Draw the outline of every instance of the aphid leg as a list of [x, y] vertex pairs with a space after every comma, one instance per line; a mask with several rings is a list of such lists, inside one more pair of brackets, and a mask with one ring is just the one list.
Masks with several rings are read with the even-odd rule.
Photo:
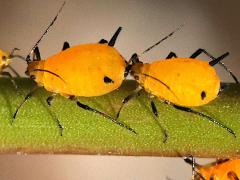
[[61, 124], [61, 123], [55, 113], [51, 111], [51, 115], [52, 115], [54, 120], [56, 123], [58, 127], [60, 132], [60, 136], [63, 136], [63, 132], [64, 128]]
[[135, 134], [137, 134], [136, 131], [127, 125], [121, 122], [114, 118], [113, 118], [105, 113], [92, 108], [87, 105], [86, 105], [82, 103], [77, 100], [76, 101], [74, 96], [70, 96], [69, 98], [70, 100], [74, 100], [81, 109], [82, 107], [82, 109], [90, 111], [100, 115], [110, 120], [114, 123], [124, 128], [125, 128], [130, 131], [134, 133]]
[[110, 40], [108, 44], [109, 46], [113, 47], [114, 46], [118, 36], [122, 29], [122, 27], [119, 27]]
[[14, 73], [16, 77], [20, 77], [20, 75], [12, 66], [8, 65], [7, 67]]
[[[160, 123], [157, 118], [158, 118], [158, 112], [155, 104], [153, 100], [152, 99], [150, 100], [151, 102], [151, 107], [152, 111], [156, 118], [155, 120], [160, 128], [162, 132], [164, 135], [163, 143], [167, 143], [166, 142], [168, 138], [168, 135], [166, 130]], [[153, 97], [149, 97], [151, 98]]]
[[143, 89], [142, 88], [141, 86], [138, 86], [132, 93], [125, 97], [122, 101], [122, 103], [120, 107], [116, 116], [116, 119], [118, 119], [121, 111], [124, 105], [130, 100], [136, 96], [139, 96], [139, 92]]
[[46, 101], [49, 107], [50, 106], [51, 106], [54, 99], [57, 94], [55, 93], [51, 94], [46, 100]]
[[201, 54], [202, 53], [206, 54], [208, 57], [212, 59], [213, 60], [209, 62], [209, 65], [213, 66], [218, 63], [219, 64], [228, 72], [231, 77], [232, 75], [232, 77], [236, 83], [240, 83], [239, 82], [237, 78], [229, 68], [222, 62], [220, 61], [222, 60], [227, 56], [229, 55], [229, 52], [224, 53], [224, 54], [217, 58], [216, 58], [213, 56], [208, 52], [204, 49], [200, 49], [202, 48], [199, 49], [190, 56], [190, 58], [195, 58]]
[[17, 91], [18, 87], [15, 81], [12, 76], [9, 72], [4, 72], [6, 71], [2, 72], [1, 71], [1, 75], [6, 76], [10, 78], [12, 84]]
[[192, 180], [193, 180], [197, 179], [195, 178], [204, 180], [206, 179], [196, 170], [197, 167], [197, 169], [201, 167], [201, 165], [200, 165], [195, 162], [195, 159], [192, 155], [191, 158], [187, 157], [183, 157], [184, 161], [192, 166]]
[[[60, 136], [63, 136], [63, 132], [64, 128], [61, 124], [60, 120], [58, 118], [55, 113], [51, 111], [51, 115], [54, 116], [53, 118], [56, 123], [58, 127], [60, 132]], [[46, 101], [49, 107], [50, 105], [51, 107], [54, 98], [57, 94], [56, 93], [52, 93], [46, 100]]]
[[101, 44], [105, 44], [109, 42], [108, 41], [104, 39], [102, 39], [97, 43]]
[[16, 118], [17, 114], [19, 110], [26, 101], [35, 93], [38, 88], [39, 90], [39, 86], [35, 86], [25, 97], [23, 101], [20, 103], [15, 112], [13, 116], [13, 120], [12, 120], [11, 124], [13, 124]]
[[66, 49], [70, 48], [70, 45], [66, 40], [63, 45], [62, 51], [66, 50]]
[[234, 171], [230, 171], [227, 173], [227, 177], [232, 180], [239, 180], [239, 178], [235, 172]]
[[176, 53], [172, 52], [170, 52], [166, 58], [166, 59], [170, 59], [174, 57], [174, 58], [178, 58], [177, 57]]
[[236, 138], [236, 135], [234, 131], [230, 128], [220, 122], [213, 118], [200, 112], [199, 112], [187, 107], [180, 106], [173, 104], [172, 105], [173, 107], [179, 110], [187, 112], [198, 115], [207, 119], [213, 123], [226, 130], [230, 133]]

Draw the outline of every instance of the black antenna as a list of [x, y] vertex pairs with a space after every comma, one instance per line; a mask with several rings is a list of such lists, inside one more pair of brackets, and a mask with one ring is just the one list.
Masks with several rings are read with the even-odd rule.
[[28, 55], [27, 54], [26, 60], [27, 62], [31, 61], [30, 59], [30, 55], [32, 54], [34, 50], [38, 45], [44, 36], [46, 35], [50, 28], [54, 23], [57, 19], [58, 16], [62, 10], [66, 2], [64, 1], [57, 13], [56, 15], [47, 28], [40, 38], [32, 48]]
[[170, 37], [176, 32], [180, 30], [184, 25], [183, 23], [182, 25], [181, 25], [176, 29], [162, 39], [153, 45], [142, 52], [142, 54], [144, 54], [153, 48], [158, 45], [162, 42]]

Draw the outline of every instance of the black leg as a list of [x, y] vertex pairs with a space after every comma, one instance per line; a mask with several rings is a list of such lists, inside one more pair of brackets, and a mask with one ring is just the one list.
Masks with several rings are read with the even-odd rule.
[[227, 56], [229, 55], [229, 52], [227, 52], [217, 58], [216, 58], [213, 56], [208, 52], [204, 49], [200, 49], [202, 48], [199, 49], [190, 56], [190, 58], [195, 58], [201, 54], [203, 53], [208, 56], [211, 60], [209, 63], [209, 65], [213, 66], [220, 62], [222, 60]]
[[49, 107], [50, 106], [51, 106], [54, 99], [57, 94], [55, 93], [51, 94], [46, 100], [46, 101]]
[[63, 51], [69, 48], [70, 48], [70, 44], [68, 42], [64, 42], [62, 50]]
[[195, 58], [201, 54], [202, 53], [206, 54], [207, 56], [213, 60], [217, 58], [214, 57], [204, 49], [200, 48], [194, 52], [190, 57], [191, 58]]
[[202, 53], [203, 53], [208, 56], [211, 60], [209, 63], [209, 65], [213, 66], [218, 63], [222, 60], [227, 56], [229, 55], [229, 52], [227, 52], [217, 58], [216, 58], [213, 56], [208, 52], [204, 49], [200, 49], [202, 48], [199, 49], [190, 56], [190, 58], [195, 58], [201, 54]]
[[[155, 119], [162, 132], [164, 135], [163, 143], [167, 143], [166, 142], [168, 138], [168, 135], [166, 129], [162, 126], [158, 120], [159, 119]], [[158, 113], [155, 103], [154, 104], [153, 100], [151, 100], [151, 108], [153, 113], [156, 117], [157, 118], [158, 117]]]
[[209, 53], [204, 49], [200, 49], [202, 48], [199, 49], [190, 56], [190, 58], [195, 58], [201, 54], [202, 53], [206, 54], [210, 59], [211, 57], [211, 62], [210, 60], [209, 65], [213, 66], [217, 64], [217, 63], [221, 65], [229, 74], [234, 80], [238, 85], [239, 83], [239, 82], [237, 78], [227, 66], [222, 62], [220, 61], [222, 60], [227, 56], [229, 55], [229, 52], [227, 52], [217, 58], [216, 58]]
[[[105, 113], [92, 108], [87, 105], [84, 104], [78, 101], [76, 101], [77, 105], [81, 108], [85, 110], [87, 110], [93, 112], [102, 116], [108, 119], [114, 123], [134, 133], [135, 134], [137, 134], [136, 131], [127, 125], [117, 120], [118, 119], [113, 118]], [[73, 96], [70, 96], [69, 99], [71, 100], [75, 100]]]
[[139, 93], [142, 89], [139, 85], [132, 93], [125, 97], [122, 101], [122, 103], [117, 113], [116, 118], [117, 119], [118, 119], [122, 109], [125, 104], [130, 100], [136, 96], [140, 94]]
[[19, 73], [11, 66], [9, 64], [7, 67], [14, 73], [16, 77], [20, 77]]
[[158, 113], [155, 103], [154, 104], [153, 100], [151, 100], [151, 105], [152, 111], [156, 117], [158, 117]]
[[119, 34], [122, 29], [122, 27], [119, 27], [110, 40], [108, 44], [108, 45], [113, 47], [114, 46], [116, 41]]
[[58, 129], [59, 127], [60, 136], [63, 136], [63, 133], [64, 127], [62, 126], [60, 121], [54, 112], [53, 112], [49, 109], [53, 118], [53, 119], [57, 125]]
[[226, 53], [213, 60], [209, 62], [209, 65], [212, 66], [217, 65], [215, 64], [220, 63], [221, 59], [222, 60], [229, 55], [229, 52], [226, 52]]
[[12, 120], [11, 124], [13, 124], [16, 118], [17, 114], [19, 110], [26, 101], [34, 94], [39, 87], [40, 86], [35, 86], [25, 97], [23, 101], [20, 103], [15, 112], [13, 116], [13, 120]]
[[166, 58], [166, 59], [170, 59], [174, 57], [174, 58], [178, 58], [177, 57], [176, 53], [172, 52], [170, 52]]
[[187, 112], [198, 115], [207, 119], [213, 123], [226, 130], [230, 133], [236, 138], [236, 135], [234, 131], [230, 128], [229, 128], [220, 122], [213, 118], [200, 112], [199, 112], [187, 107], [184, 107], [173, 104], [173, 107], [179, 110]]
[[234, 78], [235, 83], [239, 84], [240, 83], [238, 79], [237, 78], [233, 73], [223, 62], [219, 62], [220, 65], [228, 72], [231, 77], [232, 75], [233, 80]]
[[2, 72], [1, 71], [1, 75], [6, 76], [10, 78], [12, 84], [17, 91], [18, 87], [15, 81], [12, 76], [9, 72], [4, 72], [6, 71]]
[[108, 115], [104, 113], [92, 108], [87, 105], [83, 104], [78, 101], [77, 100], [77, 105], [85, 110], [87, 110], [98, 114], [110, 120], [116, 124], [124, 128], [125, 128], [130, 131], [134, 133], [135, 134], [137, 134], [135, 130], [132, 129], [132, 128], [125, 124], [121, 122], [116, 119], [115, 119]]
[[197, 169], [201, 167], [201, 165], [200, 165], [195, 162], [195, 159], [192, 155], [191, 158], [187, 157], [183, 157], [184, 161], [192, 166], [192, 179], [196, 179], [194, 178], [205, 180], [205, 179], [196, 169], [197, 167]]
[[105, 44], [109, 42], [108, 41], [104, 39], [102, 39], [97, 43], [101, 44]]

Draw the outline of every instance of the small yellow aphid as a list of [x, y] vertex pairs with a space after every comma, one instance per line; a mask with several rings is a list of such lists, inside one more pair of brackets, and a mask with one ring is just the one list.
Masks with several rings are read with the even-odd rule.
[[4, 72], [2, 71], [9, 65], [11, 60], [10, 53], [6, 52], [5, 52], [0, 49], [0, 72]]
[[16, 71], [10, 64], [13, 58], [19, 58], [23, 60], [24, 58], [22, 56], [18, 55], [13, 55], [15, 50], [20, 50], [16, 48], [14, 48], [11, 53], [7, 52], [4, 51], [0, 49], [0, 75], [6, 76], [10, 78], [12, 83], [17, 90], [17, 86], [12, 76], [9, 72], [5, 71], [3, 71], [7, 68], [9, 68], [17, 77], [21, 77], [20, 76]]
[[193, 176], [195, 180], [239, 180], [240, 176], [240, 161], [239, 159], [235, 159], [229, 160], [231, 159], [219, 160], [218, 161], [208, 164], [204, 165], [200, 165], [198, 164], [194, 161], [189, 158], [184, 158], [185, 161], [193, 166]]
[[[135, 79], [139, 83], [139, 87], [131, 94], [124, 99], [121, 107], [118, 113], [118, 116], [124, 104], [128, 102], [133, 97], [142, 89], [148, 92], [151, 96], [150, 98], [156, 97], [168, 104], [170, 104], [176, 109], [196, 114], [205, 118], [219, 126], [225, 129], [235, 137], [236, 137], [235, 132], [215, 119], [209, 116], [189, 108], [195, 106], [201, 106], [208, 103], [216, 98], [220, 89], [220, 80], [213, 66], [218, 63], [222, 65], [232, 76], [238, 84], [238, 80], [226, 66], [220, 62], [222, 60], [230, 54], [228, 52], [216, 58], [211, 55], [204, 49], [199, 49], [188, 58], [178, 58], [174, 52], [170, 52], [166, 59], [152, 61], [154, 63], [144, 63], [140, 61], [136, 53], [131, 57], [128, 69], [130, 73]], [[202, 53], [204, 53], [213, 60], [208, 62], [195, 58]], [[176, 30], [143, 52], [143, 54], [171, 36]], [[158, 117], [157, 107], [151, 98], [151, 105], [153, 113]], [[167, 134], [164, 128], [160, 125], [161, 128], [165, 136], [164, 143], [167, 139]]]
[[[30, 60], [30, 53], [26, 59], [28, 63], [26, 74], [30, 76], [37, 83], [37, 87], [43, 87], [48, 91], [53, 93], [47, 100], [47, 104], [51, 105], [51, 102], [56, 94], [59, 94], [73, 100], [78, 96], [89, 97], [100, 96], [108, 93], [120, 87], [124, 78], [126, 65], [125, 60], [115, 48], [113, 47], [122, 28], [119, 27], [109, 42], [103, 39], [96, 43], [79, 45], [71, 47], [68, 42], [65, 42], [62, 51], [44, 60], [41, 59], [39, 50], [37, 46], [41, 39], [47, 32], [50, 26], [52, 26], [56, 18], [55, 18], [44, 33], [40, 39], [34, 46], [31, 52], [33, 52], [37, 59]], [[96, 113], [127, 129], [136, 134], [134, 130], [125, 124], [106, 114], [90, 107], [76, 100], [78, 106], [82, 108]], [[17, 109], [14, 115], [14, 120], [19, 109], [22, 105], [33, 93], [38, 88], [34, 88], [25, 98], [25, 99]], [[63, 128], [59, 121], [57, 120], [58, 125], [62, 133]]]

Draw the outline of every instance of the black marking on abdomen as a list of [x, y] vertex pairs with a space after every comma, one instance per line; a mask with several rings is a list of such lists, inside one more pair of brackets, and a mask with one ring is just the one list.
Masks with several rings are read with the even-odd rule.
[[110, 78], [108, 76], [104, 76], [104, 83], [108, 84], [109, 83], [114, 83], [114, 81]]

